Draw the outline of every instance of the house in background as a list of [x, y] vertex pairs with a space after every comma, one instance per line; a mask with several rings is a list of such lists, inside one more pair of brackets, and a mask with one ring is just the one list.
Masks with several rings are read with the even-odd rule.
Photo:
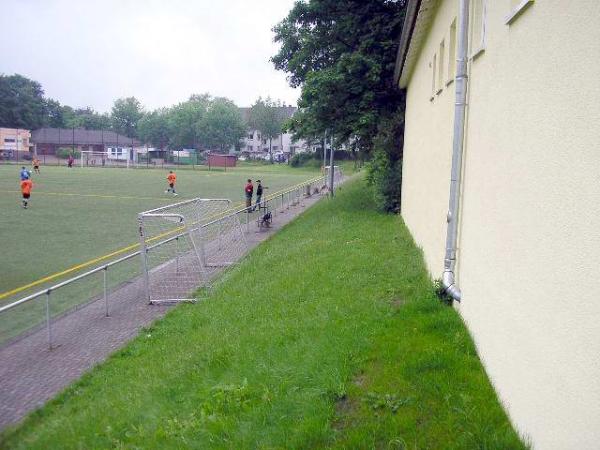
[[0, 128], [0, 159], [12, 159], [19, 160], [30, 153], [30, 145], [31, 135], [30, 131], [25, 129], [5, 128]]
[[141, 145], [138, 140], [119, 134], [113, 131], [103, 130], [69, 129], [51, 128], [43, 128], [32, 131], [31, 140], [33, 145], [35, 154], [46, 161], [56, 159], [57, 151], [61, 148], [65, 148], [75, 150], [79, 152], [84, 152], [107, 153], [105, 159], [121, 161], [133, 160], [136, 153], [131, 150]]
[[[600, 5], [597, 1], [523, 0], [409, 0], [396, 71], [399, 87], [407, 90], [401, 213], [423, 253], [432, 278], [440, 278], [445, 269], [447, 222], [458, 227], [457, 247], [452, 249], [454, 289], [461, 289], [461, 302], [455, 304], [471, 332], [490, 379], [516, 428], [539, 449], [597, 449], [600, 441], [600, 303], [597, 290], [600, 259]], [[467, 78], [456, 78], [458, 46], [463, 24], [460, 5], [470, 12], [466, 32]], [[448, 217], [453, 148], [461, 150], [462, 164], [455, 164], [461, 175], [454, 178], [460, 208]], [[464, 123], [460, 120], [463, 101], [456, 99], [456, 85], [467, 84]]]
[[[249, 128], [247, 134], [243, 140], [240, 153], [244, 156], [254, 159], [267, 157], [269, 152], [269, 140], [262, 137], [260, 131]], [[298, 152], [307, 151], [308, 148], [306, 142], [302, 140], [298, 141], [293, 141], [291, 133], [283, 133], [272, 140], [272, 151], [274, 155], [278, 153], [283, 154], [286, 159]], [[298, 109], [292, 106], [280, 106], [278, 110], [282, 118], [287, 119], [291, 118]], [[250, 107], [243, 107], [239, 109], [245, 123], [249, 123]]]

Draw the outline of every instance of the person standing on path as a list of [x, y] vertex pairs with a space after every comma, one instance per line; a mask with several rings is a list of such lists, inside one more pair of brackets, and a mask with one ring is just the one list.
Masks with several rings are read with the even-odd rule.
[[252, 198], [254, 190], [254, 187], [251, 179], [248, 179], [244, 189], [246, 204], [247, 211], [250, 212], [251, 210], [252, 202]]
[[262, 183], [261, 185], [261, 180], [257, 180], [256, 198], [255, 205], [253, 209], [254, 211], [257, 207], [258, 208], [260, 209], [260, 205], [263, 193], [263, 189], [268, 189], [268, 187], [263, 187]]

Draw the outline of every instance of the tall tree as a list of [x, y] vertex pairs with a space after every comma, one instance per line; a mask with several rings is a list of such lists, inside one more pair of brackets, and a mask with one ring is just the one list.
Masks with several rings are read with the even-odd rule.
[[193, 95], [185, 102], [183, 102], [171, 108], [168, 115], [168, 121], [171, 132], [170, 141], [169, 145], [174, 149], [191, 148], [197, 148], [199, 144], [197, 125], [207, 112], [211, 101], [210, 94], [203, 94], [201, 95]]
[[246, 133], [246, 127], [238, 107], [231, 100], [224, 98], [215, 98], [211, 103], [206, 113], [197, 124], [198, 134], [204, 145], [212, 149], [218, 149], [220, 153], [224, 153], [232, 147], [238, 147], [241, 139]]
[[17, 74], [9, 76], [0, 75], [0, 126], [15, 128], [35, 129], [43, 126], [46, 120], [46, 102], [44, 98], [44, 91], [39, 83]]
[[111, 119], [114, 130], [129, 137], [137, 137], [137, 126], [139, 121], [143, 116], [144, 112], [141, 103], [134, 97], [117, 99], [114, 103], [111, 113]]
[[138, 131], [139, 137], [142, 141], [162, 150], [168, 145], [171, 135], [171, 131], [169, 125], [169, 110], [166, 108], [162, 108], [146, 114], [144, 116], [138, 123]]
[[[296, 3], [286, 18], [274, 28], [276, 42], [281, 44], [280, 50], [272, 59], [276, 68], [288, 72], [290, 85], [302, 88], [299, 104], [300, 113], [294, 116], [288, 127], [297, 137], [311, 137], [329, 130], [338, 143], [357, 143], [359, 150], [368, 153], [375, 151], [383, 153], [377, 160], [385, 160], [382, 166], [398, 175], [401, 169], [404, 99], [404, 94], [394, 85], [393, 76], [399, 38], [403, 24], [406, 2], [402, 0], [309, 0]], [[385, 202], [379, 204], [382, 209], [395, 210], [399, 207], [399, 188], [375, 184]], [[372, 178], [378, 180], [397, 179], [397, 177]]]
[[62, 128], [66, 127], [65, 120], [64, 111], [64, 107], [60, 105], [58, 101], [51, 99], [46, 99], [46, 117], [44, 123], [45, 126], [56, 128]]
[[259, 131], [263, 139], [268, 139], [269, 143], [269, 154], [271, 163], [273, 163], [272, 146], [272, 140], [280, 135], [285, 121], [285, 116], [282, 112], [282, 106], [280, 102], [274, 102], [268, 97], [264, 100], [260, 98], [254, 103], [250, 109], [249, 118], [249, 126]]
[[90, 107], [73, 109], [68, 106], [66, 110], [67, 112], [65, 121], [66, 127], [73, 128], [82, 128], [92, 130], [111, 129], [111, 118], [106, 114], [100, 114]]

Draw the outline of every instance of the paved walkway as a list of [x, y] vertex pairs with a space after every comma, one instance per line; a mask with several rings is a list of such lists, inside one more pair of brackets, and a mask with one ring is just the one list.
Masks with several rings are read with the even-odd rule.
[[[47, 330], [43, 328], [0, 348], [0, 429], [17, 422], [29, 412], [42, 405], [96, 364], [100, 363], [138, 334], [141, 329], [166, 313], [170, 307], [165, 305], [149, 305], [144, 297], [141, 281], [136, 279], [110, 293], [110, 317], [105, 317], [104, 299], [98, 299], [52, 322], [52, 349], [48, 349]], [[303, 199], [299, 205], [293, 206], [281, 213], [278, 207], [275, 213], [272, 228], [259, 230], [255, 220], [246, 225], [243, 220], [242, 228], [246, 235], [249, 249], [256, 246], [322, 197], [318, 194]]]

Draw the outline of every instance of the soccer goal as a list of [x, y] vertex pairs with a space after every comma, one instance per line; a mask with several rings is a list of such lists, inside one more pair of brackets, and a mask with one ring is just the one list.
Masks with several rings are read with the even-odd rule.
[[140, 213], [138, 217], [142, 266], [146, 295], [150, 303], [171, 303], [185, 301], [195, 301], [192, 294], [201, 286], [207, 287], [220, 268], [236, 263], [247, 250], [246, 238], [242, 230], [238, 215], [229, 212], [231, 201], [224, 199], [204, 199], [196, 198]]
[[109, 152], [89, 151], [81, 151], [80, 162], [80, 167], [130, 167], [130, 162], [129, 157], [125, 153], [117, 155], [114, 153]]

